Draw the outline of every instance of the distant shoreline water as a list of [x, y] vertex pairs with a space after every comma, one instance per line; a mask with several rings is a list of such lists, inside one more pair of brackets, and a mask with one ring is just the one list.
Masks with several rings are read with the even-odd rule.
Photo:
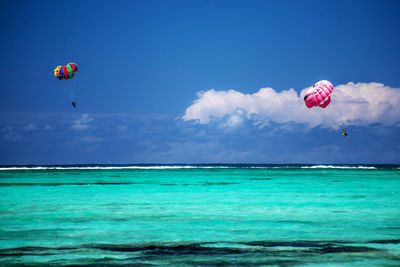
[[19, 170], [52, 170], [50, 169], [59, 170], [97, 170], [140, 169], [211, 169], [215, 168], [228, 169], [268, 169], [291, 168], [330, 169], [400, 169], [400, 164], [220, 164], [217, 163], [213, 164], [67, 164], [45, 165], [0, 165], [0, 171]]

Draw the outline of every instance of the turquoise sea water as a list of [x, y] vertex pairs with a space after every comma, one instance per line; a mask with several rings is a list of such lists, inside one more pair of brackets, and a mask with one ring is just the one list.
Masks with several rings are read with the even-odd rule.
[[228, 165], [161, 166], [143, 165], [139, 166], [105, 166], [7, 167], [0, 168], [0, 265], [26, 264], [37, 265], [71, 265], [193, 266], [400, 266], [400, 166], [376, 166]]

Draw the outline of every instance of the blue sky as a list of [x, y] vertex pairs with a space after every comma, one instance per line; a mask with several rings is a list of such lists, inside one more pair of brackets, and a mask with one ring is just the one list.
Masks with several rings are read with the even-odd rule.
[[[400, 1], [197, 1], [71, 1], [62, 5], [49, 1], [0, 1], [1, 38], [0, 49], [0, 164], [125, 163], [400, 163]], [[324, 78], [335, 85], [332, 103], [326, 110], [318, 109], [308, 110], [302, 102], [302, 91]], [[53, 77], [54, 67], [76, 61], [79, 70], [71, 86]], [[350, 137], [347, 141], [340, 135], [339, 127], [347, 125]], [[75, 92], [78, 108], [73, 108], [68, 93]]]

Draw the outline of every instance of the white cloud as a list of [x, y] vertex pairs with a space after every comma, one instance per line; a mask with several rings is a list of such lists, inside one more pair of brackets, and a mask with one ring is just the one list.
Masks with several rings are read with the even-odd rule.
[[5, 127], [1, 129], [0, 130], [0, 136], [7, 140], [12, 141], [20, 141], [24, 139], [21, 133], [16, 130], [13, 126], [7, 126], [9, 127]]
[[83, 142], [92, 143], [101, 142], [105, 139], [99, 137], [91, 136], [84, 136], [86, 137], [81, 137], [81, 139]]
[[226, 127], [234, 127], [238, 126], [242, 124], [244, 120], [243, 117], [245, 115], [245, 111], [244, 111], [241, 109], [237, 109], [234, 113], [229, 116], [228, 118], [222, 125]]
[[36, 130], [37, 129], [37, 125], [33, 123], [29, 123], [25, 128], [25, 130], [31, 131], [32, 130]]
[[308, 109], [305, 105], [303, 99], [305, 92], [308, 88], [303, 89], [299, 96], [294, 89], [285, 90], [278, 92], [271, 88], [262, 88], [254, 94], [244, 94], [235, 90], [221, 91], [210, 90], [197, 93], [198, 98], [192, 105], [187, 108], [183, 117], [184, 121], [195, 120], [202, 124], [206, 124], [215, 121], [221, 122], [225, 126], [235, 126], [244, 119], [251, 120], [257, 125], [262, 127], [270, 121], [281, 123], [293, 122], [306, 124], [310, 127], [319, 126], [333, 128], [340, 127], [343, 123], [355, 125], [366, 125], [374, 123], [381, 123], [385, 125], [392, 125], [400, 121], [400, 89], [373, 82], [369, 83], [349, 83], [336, 86], [333, 92], [331, 104], [325, 109], [319, 107]]
[[83, 114], [81, 118], [74, 121], [72, 128], [78, 130], [84, 130], [89, 128], [90, 126], [89, 124], [93, 119], [89, 117], [89, 114]]

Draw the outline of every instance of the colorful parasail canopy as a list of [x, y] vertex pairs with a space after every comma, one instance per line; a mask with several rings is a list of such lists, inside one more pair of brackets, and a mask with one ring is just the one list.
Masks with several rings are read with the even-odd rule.
[[74, 73], [78, 70], [78, 67], [76, 63], [68, 63], [67, 65], [63, 66], [58, 66], [54, 71], [54, 75], [60, 80], [73, 78], [74, 77]]
[[331, 96], [330, 96], [334, 88], [333, 84], [330, 82], [326, 80], [322, 80], [322, 81], [317, 82], [313, 87], [308, 90], [307, 91], [304, 98], [304, 101], [307, 107], [310, 108], [318, 106], [322, 108], [325, 108], [330, 104], [331, 100]]

